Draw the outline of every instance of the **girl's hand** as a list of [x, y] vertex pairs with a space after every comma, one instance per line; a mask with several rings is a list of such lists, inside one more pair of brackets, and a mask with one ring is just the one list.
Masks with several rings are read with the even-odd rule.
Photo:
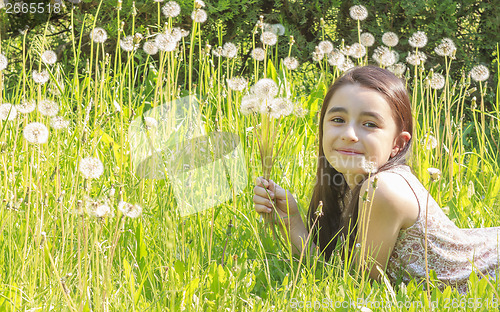
[[[280, 225], [288, 226], [290, 217], [300, 217], [296, 202], [291, 193], [285, 190], [271, 180], [268, 181], [261, 177], [256, 178], [256, 185], [254, 188], [254, 194], [253, 198], [255, 209], [267, 222], [271, 222]], [[287, 198], [288, 200], [288, 209], [287, 208]]]

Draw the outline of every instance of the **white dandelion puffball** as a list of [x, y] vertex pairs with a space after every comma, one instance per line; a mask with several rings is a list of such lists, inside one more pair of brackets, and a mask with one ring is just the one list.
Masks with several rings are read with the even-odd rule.
[[234, 77], [232, 78], [227, 80], [229, 90], [230, 89], [236, 91], [241, 92], [246, 89], [248, 84], [247, 80], [241, 77]]
[[489, 70], [486, 66], [482, 65], [475, 65], [470, 72], [470, 75], [473, 80], [477, 82], [481, 82], [487, 80], [489, 77]]
[[396, 55], [388, 48], [384, 46], [380, 46], [375, 49], [375, 50], [372, 57], [379, 65], [384, 66], [390, 66], [396, 63]]
[[366, 48], [362, 45], [359, 43], [354, 43], [354, 44], [350, 46], [349, 52], [349, 56], [359, 59], [366, 55]]
[[48, 141], [49, 133], [48, 129], [44, 124], [37, 122], [32, 122], [25, 126], [23, 133], [24, 138], [29, 142], [35, 144], [43, 144], [47, 142]]
[[175, 27], [170, 30], [171, 29], [166, 29], [168, 30], [164, 33], [171, 35], [176, 42], [177, 40], [177, 42], [181, 40], [183, 36], [182, 35], [182, 31], [179, 27]]
[[266, 31], [264, 31], [261, 35], [260, 40], [266, 45], [272, 46], [276, 44], [278, 38], [276, 34], [272, 32]]
[[174, 1], [168, 1], [162, 8], [162, 12], [167, 18], [171, 18], [176, 17], [180, 14], [181, 10], [181, 9], [178, 3]]
[[241, 103], [240, 110], [243, 115], [248, 115], [250, 114], [259, 112], [262, 104], [260, 98], [253, 94], [249, 94], [251, 95], [245, 95], [242, 99]]
[[336, 50], [333, 50], [328, 56], [328, 63], [332, 66], [339, 66], [343, 64], [345, 60], [345, 56], [340, 51]]
[[251, 55], [254, 60], [259, 61], [263, 61], [265, 59], [266, 53], [264, 49], [260, 48], [256, 48], [252, 50]]
[[337, 67], [340, 71], [344, 72], [354, 67], [355, 65], [351, 59], [347, 58], [346, 58], [344, 62], [338, 66]]
[[120, 40], [120, 47], [124, 50], [128, 52], [134, 51], [138, 49], [139, 47], [139, 43], [134, 43], [134, 36], [127, 36], [121, 39]]
[[408, 42], [412, 47], [417, 48], [423, 48], [427, 43], [428, 39], [424, 31], [417, 31], [409, 38]]
[[158, 47], [155, 41], [146, 41], [143, 46], [143, 50], [144, 50], [146, 54], [150, 55], [154, 55], [157, 54], [158, 50]]
[[271, 32], [277, 35], [277, 36], [281, 36], [284, 35], [285, 31], [285, 27], [281, 24], [272, 24], [264, 23], [263, 26], [263, 31], [266, 32], [266, 31]]
[[59, 105], [55, 102], [54, 101], [45, 99], [45, 100], [40, 101], [38, 105], [38, 111], [39, 111], [41, 115], [48, 116], [56, 116], [59, 111]]
[[217, 57], [223, 56], [222, 55], [223, 48], [219, 46], [220, 47], [215, 48], [212, 50], [212, 54]]
[[232, 43], [228, 42], [223, 45], [222, 56], [229, 58], [233, 58], [237, 56], [238, 48]]
[[16, 106], [16, 108], [19, 113], [26, 114], [30, 113], [35, 110], [36, 106], [36, 101], [32, 100], [28, 100], [30, 101], [24, 101]]
[[324, 54], [320, 51], [318, 47], [316, 47], [316, 50], [312, 52], [312, 57], [313, 61], [318, 62], [319, 62], [324, 58]]
[[355, 5], [350, 8], [350, 15], [352, 19], [361, 21], [367, 18], [368, 14], [367, 8], [361, 5]]
[[428, 168], [427, 170], [433, 181], [437, 181], [440, 180], [441, 176], [441, 171], [439, 169], [435, 168]]
[[390, 71], [400, 78], [403, 76], [406, 70], [406, 65], [405, 65], [402, 63], [399, 63], [392, 65], [387, 68]]
[[53, 116], [51, 120], [50, 125], [53, 129], [60, 130], [68, 128], [70, 123], [69, 121], [60, 116]]
[[294, 57], [286, 57], [283, 61], [284, 66], [289, 70], [294, 70], [298, 68], [299, 64], [298, 60]]
[[158, 34], [157, 34], [155, 38], [155, 42], [159, 50], [163, 51], [170, 52], [175, 50], [177, 46], [177, 43], [172, 36], [162, 33]]
[[17, 116], [17, 110], [15, 106], [9, 103], [4, 103], [0, 105], [0, 120], [6, 120], [10, 121], [14, 120]]
[[106, 41], [108, 37], [107, 33], [104, 29], [100, 27], [96, 27], [91, 31], [90, 36], [91, 40], [95, 42], [96, 43], [103, 43]]
[[434, 136], [430, 134], [426, 134], [426, 135], [422, 140], [422, 145], [425, 145], [426, 149], [429, 150], [434, 149], [436, 148], [438, 144], [437, 140]]
[[197, 23], [204, 23], [207, 19], [207, 14], [205, 10], [201, 9], [196, 9], [198, 10], [193, 11], [191, 15], [192, 20]]
[[42, 84], [44, 84], [49, 80], [50, 76], [47, 70], [43, 69], [42, 71], [38, 72], [37, 70], [33, 70], [32, 73], [32, 77], [35, 83]]
[[205, 3], [201, 0], [195, 0], [194, 3], [196, 8], [200, 8], [205, 7]]
[[122, 212], [124, 216], [131, 218], [135, 218], [139, 217], [142, 213], [142, 207], [136, 204], [135, 205], [122, 201], [120, 201], [118, 205], [118, 209]]
[[441, 89], [444, 87], [445, 83], [445, 77], [441, 74], [437, 73], [433, 73], [432, 77], [430, 80], [430, 87], [433, 89]]
[[57, 61], [57, 56], [55, 52], [51, 50], [47, 50], [41, 55], [41, 59], [45, 64], [52, 65], [56, 63]]
[[269, 113], [271, 117], [276, 118], [276, 119], [281, 117], [290, 115], [293, 111], [293, 105], [290, 100], [289, 100], [285, 98], [276, 98], [272, 100], [270, 104], [270, 108], [271, 108]]
[[371, 47], [375, 43], [375, 39], [373, 35], [371, 33], [365, 32], [360, 35], [360, 42], [363, 46], [367, 47]]
[[427, 57], [423, 52], [419, 51], [417, 52], [419, 53], [410, 52], [406, 58], [406, 62], [414, 66], [423, 65], [427, 59]]
[[332, 43], [329, 41], [321, 41], [318, 45], [319, 50], [323, 53], [325, 54], [330, 53], [333, 49], [334, 48]]
[[104, 203], [100, 203], [91, 211], [90, 212], [91, 215], [98, 218], [102, 218], [113, 215], [112, 214], [111, 211], [111, 209], [108, 204]]
[[362, 170], [363, 170], [367, 173], [369, 173], [373, 174], [377, 172], [378, 168], [377, 169], [377, 165], [375, 162], [369, 161], [365, 158], [363, 158], [363, 160], [360, 166], [361, 166]]
[[389, 47], [393, 47], [397, 45], [399, 41], [399, 39], [397, 35], [393, 32], [385, 32], [382, 37], [382, 41], [385, 45]]
[[1, 71], [7, 68], [8, 62], [8, 61], [7, 57], [0, 53], [0, 71]]
[[440, 43], [434, 50], [437, 54], [441, 56], [452, 57], [455, 53], [457, 49], [454, 43], [451, 39], [447, 38], [443, 38]]
[[265, 99], [272, 98], [276, 97], [279, 91], [279, 89], [276, 83], [273, 79], [267, 78], [261, 78], [252, 88], [252, 92], [258, 97], [262, 99]]
[[151, 130], [157, 129], [158, 125], [158, 123], [156, 119], [152, 117], [144, 117], [144, 121], [146, 129]]
[[96, 179], [100, 177], [103, 173], [104, 171], [104, 167], [102, 163], [98, 158], [90, 157], [86, 157], [81, 160], [80, 163], [79, 169], [84, 178], [89, 179]]

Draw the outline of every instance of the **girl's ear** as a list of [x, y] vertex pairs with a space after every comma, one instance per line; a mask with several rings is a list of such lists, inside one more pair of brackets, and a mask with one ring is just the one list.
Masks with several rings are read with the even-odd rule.
[[405, 131], [403, 131], [395, 138], [394, 145], [391, 152], [391, 158], [394, 157], [404, 148], [411, 138], [411, 134], [409, 132]]

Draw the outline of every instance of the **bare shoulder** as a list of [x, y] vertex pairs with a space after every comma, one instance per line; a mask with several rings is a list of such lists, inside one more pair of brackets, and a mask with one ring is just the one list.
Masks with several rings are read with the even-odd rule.
[[[373, 198], [372, 209], [385, 214], [391, 215], [396, 219], [400, 220], [402, 228], [406, 228], [414, 224], [417, 220], [419, 211], [418, 202], [412, 190], [404, 178], [398, 174], [391, 172], [380, 172], [363, 183], [360, 193], [361, 196], [368, 191], [368, 198]], [[376, 187], [374, 190], [374, 181], [376, 178]]]

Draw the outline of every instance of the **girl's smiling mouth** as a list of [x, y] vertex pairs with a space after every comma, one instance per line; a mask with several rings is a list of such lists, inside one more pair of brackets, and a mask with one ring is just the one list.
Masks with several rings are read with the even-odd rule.
[[361, 155], [363, 154], [355, 150], [351, 149], [337, 149], [336, 151], [342, 154], [347, 155]]

